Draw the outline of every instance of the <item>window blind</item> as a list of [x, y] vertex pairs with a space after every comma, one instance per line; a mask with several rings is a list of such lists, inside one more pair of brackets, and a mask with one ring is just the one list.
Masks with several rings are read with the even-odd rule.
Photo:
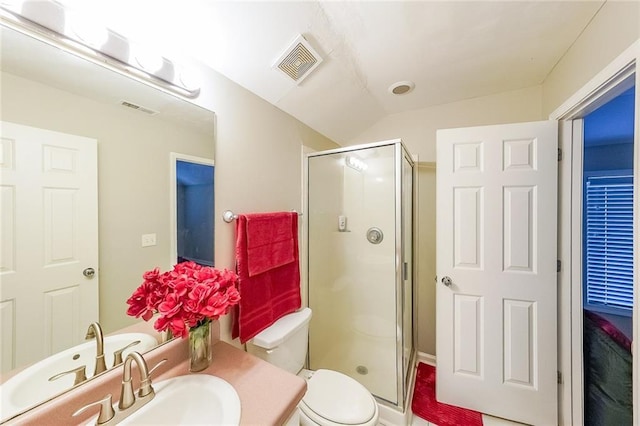
[[633, 308], [633, 176], [626, 175], [622, 176], [594, 176], [586, 178], [586, 305], [596, 308], [602, 306], [631, 312]]

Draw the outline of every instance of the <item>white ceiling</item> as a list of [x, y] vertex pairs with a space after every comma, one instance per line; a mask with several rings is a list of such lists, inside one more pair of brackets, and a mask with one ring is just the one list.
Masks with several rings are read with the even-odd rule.
[[[224, 75], [338, 142], [345, 142], [355, 137], [386, 115], [541, 84], [600, 8], [603, 1], [467, 2], [339, 1], [269, 2], [209, 2], [201, 13], [209, 24], [198, 27], [198, 35], [207, 47], [192, 53]], [[321, 55], [325, 61], [298, 86], [271, 66], [297, 34], [302, 34]], [[399, 80], [412, 80], [416, 86], [413, 92], [401, 96], [389, 94], [388, 87]]]
[[[127, 0], [63, 0], [78, 7], [88, 7], [110, 27], [129, 37], [154, 41], [167, 51], [174, 50], [196, 57], [222, 74], [339, 143], [348, 142], [386, 115], [541, 84], [549, 73], [602, 6], [603, 1], [519, 1], [515, 2], [457, 1], [287, 1]], [[298, 34], [302, 34], [325, 61], [299, 85], [271, 66]], [[403, 80], [415, 81], [415, 91], [404, 95], [391, 95], [388, 90], [390, 84]], [[124, 17], [128, 19], [128, 24], [113, 21]]]

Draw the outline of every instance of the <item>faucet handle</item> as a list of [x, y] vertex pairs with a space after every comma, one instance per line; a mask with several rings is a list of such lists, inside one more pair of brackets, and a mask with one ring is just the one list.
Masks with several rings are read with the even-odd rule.
[[142, 342], [139, 340], [137, 340], [130, 343], [122, 348], [115, 351], [114, 352], [114, 358], [113, 367], [115, 367], [120, 364], [124, 362], [122, 356], [124, 351]]
[[166, 357], [157, 363], [154, 367], [150, 369], [146, 378], [142, 380], [138, 394], [139, 397], [143, 397], [150, 394], [154, 392], [151, 379], [151, 374], [160, 366], [168, 360]]
[[112, 405], [112, 394], [108, 394], [102, 399], [86, 405], [81, 408], [72, 414], [72, 416], [76, 416], [84, 412], [90, 408], [94, 406], [100, 406], [100, 410], [96, 421], [96, 425], [102, 425], [108, 422], [115, 417], [115, 411]]
[[160, 360], [154, 367], [149, 370], [148, 375], [150, 376], [157, 368], [169, 360], [166, 358], [164, 358]]
[[74, 382], [74, 386], [87, 380], [86, 373], [86, 368], [85, 364], [75, 368], [67, 371], [56, 374], [48, 379], [48, 381], [54, 381], [66, 375], [74, 373], [75, 375]]

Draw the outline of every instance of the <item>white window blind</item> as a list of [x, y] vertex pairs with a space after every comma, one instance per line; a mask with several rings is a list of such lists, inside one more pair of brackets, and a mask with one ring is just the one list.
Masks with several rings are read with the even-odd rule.
[[588, 307], [596, 308], [601, 307], [611, 308], [615, 311], [624, 311], [628, 316], [633, 310], [633, 176], [629, 175], [616, 176], [592, 176], [586, 178], [586, 301]]

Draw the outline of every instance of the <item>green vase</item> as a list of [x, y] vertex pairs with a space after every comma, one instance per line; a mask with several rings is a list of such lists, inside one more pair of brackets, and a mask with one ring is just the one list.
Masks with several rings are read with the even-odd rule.
[[189, 349], [190, 363], [189, 370], [192, 372], [198, 372], [204, 370], [210, 365], [212, 357], [211, 350], [211, 340], [210, 327], [211, 321], [206, 321], [196, 326], [189, 329]]

